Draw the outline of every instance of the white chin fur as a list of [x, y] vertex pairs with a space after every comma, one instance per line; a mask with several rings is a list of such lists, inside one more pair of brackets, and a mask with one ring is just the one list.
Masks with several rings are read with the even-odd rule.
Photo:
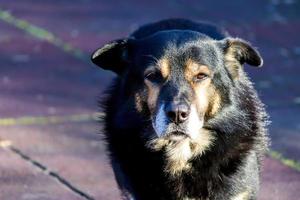
[[188, 161], [195, 156], [200, 155], [213, 144], [214, 136], [208, 131], [202, 128], [203, 126], [203, 120], [199, 116], [195, 105], [191, 106], [190, 114], [187, 122], [186, 123], [186, 133], [190, 136], [187, 138], [176, 140], [170, 140], [170, 138], [163, 137], [167, 131], [168, 127], [168, 121], [164, 111], [164, 103], [159, 109], [155, 119], [153, 119], [152, 124], [158, 137], [151, 140], [148, 145], [152, 149], [156, 151], [162, 150], [163, 147], [165, 149], [166, 161], [165, 171], [169, 173], [174, 176], [182, 172], [190, 169], [190, 165]]

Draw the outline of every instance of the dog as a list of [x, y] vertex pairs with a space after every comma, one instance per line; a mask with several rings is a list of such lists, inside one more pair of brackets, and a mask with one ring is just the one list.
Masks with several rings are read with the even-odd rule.
[[211, 24], [183, 19], [168, 19], [142, 26], [126, 38], [113, 41], [96, 50], [91, 57], [92, 62], [103, 69], [112, 71], [117, 75], [112, 85], [106, 92], [106, 96], [102, 102], [102, 106], [105, 112], [104, 123], [104, 139], [107, 144], [107, 149], [117, 182], [121, 191], [123, 199], [146, 200], [255, 200], [259, 187], [259, 175], [262, 158], [268, 147], [267, 125], [268, 117], [262, 104], [252, 84], [243, 68], [244, 63], [258, 68], [263, 65], [263, 61], [258, 51], [247, 42], [241, 39], [230, 37], [227, 32]]

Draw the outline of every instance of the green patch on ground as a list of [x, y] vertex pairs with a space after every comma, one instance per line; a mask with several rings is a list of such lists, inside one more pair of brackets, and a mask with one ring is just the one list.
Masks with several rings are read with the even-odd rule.
[[0, 118], [0, 126], [10, 126], [39, 125], [57, 124], [61, 123], [74, 122], [78, 122], [95, 121], [99, 119], [103, 116], [103, 113], [95, 112], [96, 113], [82, 114], [78, 114], [63, 116], [40, 116], [36, 117], [32, 116], [26, 116], [15, 118]]
[[298, 171], [300, 171], [300, 162], [295, 160], [284, 157], [281, 153], [280, 153], [276, 151], [272, 150], [267, 154], [272, 158], [278, 160], [283, 164]]
[[79, 49], [74, 47], [70, 44], [64, 41], [56, 36], [52, 33], [45, 29], [29, 23], [28, 21], [21, 19], [17, 18], [7, 11], [3, 10], [0, 7], [0, 20], [1, 20], [19, 29], [20, 29], [34, 37], [40, 40], [46, 41], [61, 49], [65, 52], [74, 56], [79, 59], [85, 61], [83, 62], [87, 62], [88, 55], [87, 57], [82, 50]]

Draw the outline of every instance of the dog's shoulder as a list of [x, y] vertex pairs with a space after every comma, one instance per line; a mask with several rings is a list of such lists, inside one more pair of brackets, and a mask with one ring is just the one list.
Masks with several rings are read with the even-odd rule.
[[220, 40], [228, 36], [228, 33], [224, 30], [210, 23], [202, 22], [197, 22], [185, 19], [168, 19], [157, 22], [147, 24], [143, 26], [142, 26], [135, 31], [130, 36], [137, 39], [141, 39], [149, 36], [155, 33], [160, 31], [175, 30], [189, 30], [198, 32], [206, 35], [214, 39], [219, 40]]

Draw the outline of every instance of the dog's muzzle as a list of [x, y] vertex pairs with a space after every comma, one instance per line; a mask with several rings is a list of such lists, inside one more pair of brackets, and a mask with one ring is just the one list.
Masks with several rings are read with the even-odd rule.
[[169, 121], [174, 123], [177, 124], [181, 124], [185, 122], [188, 119], [190, 111], [190, 107], [187, 104], [183, 103], [179, 103], [171, 102], [167, 104], [164, 109], [167, 117]]
[[189, 106], [185, 104], [180, 104], [170, 103], [168, 104], [162, 104], [157, 112], [156, 116], [152, 121], [153, 127], [158, 137], [177, 137], [175, 138], [182, 137], [189, 137], [192, 139], [196, 137], [203, 125], [203, 120], [199, 118], [196, 107], [193, 105]]

